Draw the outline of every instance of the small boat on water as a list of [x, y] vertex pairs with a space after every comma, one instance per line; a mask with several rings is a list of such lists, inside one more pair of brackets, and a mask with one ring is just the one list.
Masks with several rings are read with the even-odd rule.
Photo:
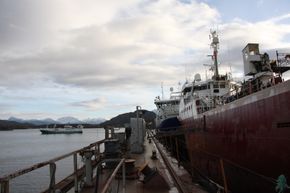
[[40, 129], [40, 132], [43, 134], [67, 134], [82, 133], [83, 131], [82, 132], [83, 126], [81, 125], [76, 126], [78, 127], [74, 127], [70, 125], [66, 125], [62, 128], [56, 127], [56, 125], [52, 128], [48, 128]]

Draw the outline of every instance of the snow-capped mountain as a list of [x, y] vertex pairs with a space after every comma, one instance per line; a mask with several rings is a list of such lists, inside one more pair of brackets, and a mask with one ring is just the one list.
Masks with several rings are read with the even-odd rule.
[[100, 118], [89, 118], [82, 120], [83, 123], [90, 124], [98, 124], [102, 123], [106, 121], [106, 119]]
[[27, 123], [35, 125], [43, 125], [54, 124], [58, 124], [58, 122], [54, 120], [49, 118], [45, 119], [37, 120], [39, 119], [31, 119], [27, 120], [14, 117], [10, 117], [8, 120], [8, 121], [12, 121], [20, 123]]
[[83, 122], [78, 119], [73, 117], [67, 116], [69, 117], [64, 117], [57, 119], [57, 123], [58, 122], [62, 124], [80, 124]]

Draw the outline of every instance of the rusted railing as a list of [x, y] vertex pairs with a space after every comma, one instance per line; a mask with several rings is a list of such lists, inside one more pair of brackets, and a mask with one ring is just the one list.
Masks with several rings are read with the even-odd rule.
[[122, 158], [116, 167], [113, 172], [110, 176], [103, 188], [101, 192], [102, 193], [107, 193], [112, 182], [121, 166], [122, 166], [122, 171], [123, 187], [123, 191], [121, 192], [125, 193], [125, 178], [126, 180], [125, 175], [125, 158], [123, 158], [123, 160]]
[[[55, 163], [60, 160], [64, 159], [70, 156], [73, 156], [74, 171], [73, 176], [74, 174], [74, 186], [75, 192], [79, 192], [79, 186], [78, 188], [79, 180], [79, 170], [77, 166], [77, 158], [78, 154], [86, 158], [86, 155], [89, 151], [91, 154], [88, 159], [91, 159], [94, 155], [94, 160], [97, 161], [100, 157], [101, 154], [100, 149], [100, 145], [105, 142], [103, 141], [105, 140], [100, 140], [85, 147], [72, 152], [68, 153], [45, 162], [38, 163], [30, 167], [28, 167], [24, 169], [19, 170], [11, 174], [6, 175], [2, 177], [0, 177], [0, 193], [9, 193], [9, 181], [17, 177], [33, 171], [43, 167], [45, 166], [49, 166], [50, 176], [50, 180], [48, 190], [44, 191], [46, 192], [55, 193], [56, 189], [55, 179], [56, 165]], [[86, 183], [90, 183], [87, 180], [93, 180], [88, 176], [87, 175], [92, 175], [91, 167], [89, 167], [85, 166], [86, 171]], [[87, 162], [90, 163], [92, 162]]]

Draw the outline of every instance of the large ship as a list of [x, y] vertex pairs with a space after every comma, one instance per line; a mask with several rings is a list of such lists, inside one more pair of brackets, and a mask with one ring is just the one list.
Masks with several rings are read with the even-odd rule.
[[174, 92], [172, 87], [171, 89], [170, 87], [170, 97], [166, 99], [158, 97], [155, 98], [154, 102], [157, 108], [156, 113], [156, 120], [155, 118], [156, 128], [160, 131], [166, 131], [174, 129], [179, 126], [180, 126], [179, 120], [177, 118], [179, 114], [179, 105], [181, 93], [177, 91], [178, 92]]
[[210, 79], [201, 82], [200, 75], [196, 75], [194, 81], [184, 84], [180, 101], [179, 118], [182, 130], [184, 134], [190, 162], [190, 168], [193, 174], [205, 179], [219, 189], [225, 192], [242, 193], [260, 193], [288, 192], [287, 178], [290, 181], [290, 81], [283, 81], [281, 74], [290, 69], [290, 55], [277, 53], [277, 60], [270, 60], [268, 53], [260, 54], [258, 44], [248, 44], [243, 50], [244, 70], [246, 76], [252, 76], [249, 80], [239, 83], [235, 82], [227, 75], [220, 75], [218, 69], [218, 51], [219, 39], [216, 32], [212, 30], [211, 37], [212, 53], [214, 76]]

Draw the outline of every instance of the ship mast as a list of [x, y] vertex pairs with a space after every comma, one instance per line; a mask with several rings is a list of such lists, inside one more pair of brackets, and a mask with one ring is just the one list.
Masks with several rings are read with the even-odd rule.
[[217, 80], [219, 76], [218, 67], [218, 59], [217, 61], [218, 49], [219, 41], [218, 36], [216, 31], [211, 31], [211, 36], [210, 36], [212, 40], [211, 45], [212, 49], [213, 47], [213, 52], [214, 68], [215, 68], [214, 79], [216, 79]]

